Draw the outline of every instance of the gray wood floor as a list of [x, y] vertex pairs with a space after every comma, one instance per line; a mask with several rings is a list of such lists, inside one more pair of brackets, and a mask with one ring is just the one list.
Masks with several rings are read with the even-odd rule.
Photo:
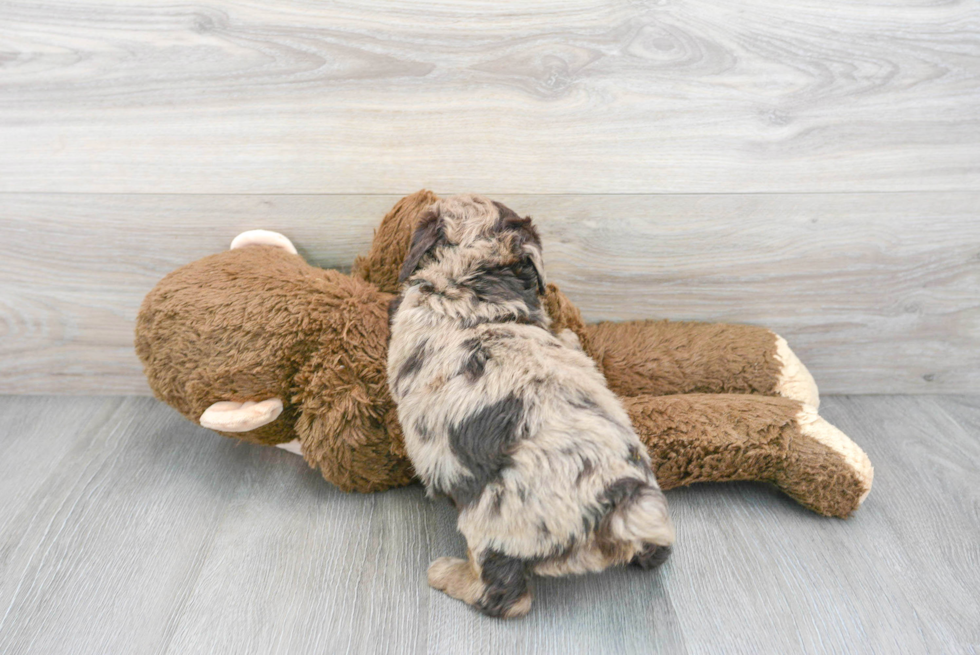
[[539, 581], [531, 616], [510, 624], [487, 619], [425, 586], [425, 566], [436, 556], [464, 552], [448, 505], [426, 501], [419, 487], [366, 496], [339, 493], [295, 456], [275, 449], [237, 444], [196, 427], [149, 397], [0, 397], [0, 499], [0, 653], [430, 653], [763, 652], [938, 653], [977, 652], [980, 641], [980, 397], [946, 396], [827, 397], [821, 413], [865, 447], [876, 466], [875, 488], [863, 508], [849, 521], [826, 519], [805, 511], [767, 486], [752, 484], [701, 486], [668, 493], [680, 537], [674, 558], [656, 574], [623, 569], [579, 578]]

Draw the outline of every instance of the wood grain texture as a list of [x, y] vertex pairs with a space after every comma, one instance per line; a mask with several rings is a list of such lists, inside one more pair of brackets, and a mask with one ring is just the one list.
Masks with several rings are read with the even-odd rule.
[[[980, 377], [980, 193], [931, 194], [764, 194], [645, 196], [496, 196], [520, 212], [533, 215], [543, 234], [547, 272], [593, 321], [661, 318], [752, 323], [767, 326], [785, 336], [811, 370], [824, 393], [965, 392], [978, 388]], [[0, 393], [144, 393], [148, 391], [132, 347], [133, 323], [142, 297], [168, 272], [199, 257], [223, 250], [237, 233], [254, 228], [278, 229], [292, 238], [306, 258], [325, 267], [348, 268], [357, 254], [367, 251], [375, 227], [397, 196], [257, 196], [0, 194]]]
[[405, 193], [420, 186], [494, 193], [655, 193], [975, 190], [980, 182], [980, 9], [974, 1], [901, 0], [867, 3], [751, 0], [734, 4], [723, 0], [612, 2], [608, 0], [429, 2], [358, 0], [341, 4], [215, 0], [191, 5], [150, 0], [123, 3], [107, 0], [0, 3], [0, 191], [231, 193]]
[[[667, 493], [679, 538], [673, 557], [659, 573], [617, 568], [598, 575], [537, 581], [533, 613], [517, 623], [489, 620], [425, 585], [425, 570], [432, 558], [465, 552], [448, 503], [427, 501], [419, 486], [373, 495], [342, 494], [288, 452], [231, 441], [200, 429], [151, 399], [7, 397], [0, 397], [8, 450], [0, 465], [32, 488], [8, 498], [0, 541], [0, 652], [22, 654], [265, 652], [269, 653], [707, 653], [966, 653], [980, 648], [980, 565], [980, 500], [976, 485], [980, 456], [980, 399], [975, 397], [827, 397], [821, 412], [865, 448], [876, 466], [875, 486], [864, 506], [849, 521], [827, 519], [806, 511], [768, 486], [752, 484], [701, 485]], [[34, 442], [38, 452], [19, 447]]]

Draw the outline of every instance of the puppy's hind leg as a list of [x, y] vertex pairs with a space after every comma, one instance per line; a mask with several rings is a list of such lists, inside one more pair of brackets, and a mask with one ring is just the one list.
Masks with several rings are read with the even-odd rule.
[[528, 583], [530, 568], [527, 562], [518, 558], [508, 556], [491, 550], [483, 555], [482, 562], [481, 579], [485, 586], [484, 593], [476, 607], [489, 616], [505, 618], [514, 618], [527, 614], [531, 607], [532, 595]]
[[475, 605], [482, 596], [484, 588], [479, 572], [471, 560], [449, 557], [442, 557], [433, 561], [428, 570], [428, 582], [430, 586], [470, 605]]
[[652, 543], [647, 543], [642, 550], [635, 555], [630, 562], [631, 565], [646, 570], [656, 569], [666, 562], [672, 551], [671, 545], [665, 546]]
[[430, 586], [471, 605], [489, 616], [501, 618], [516, 618], [524, 615], [530, 610], [532, 598], [528, 585], [529, 567], [523, 560], [488, 550], [481, 559], [482, 565], [477, 564], [471, 551], [469, 560], [446, 557], [435, 560], [429, 568], [428, 579]]

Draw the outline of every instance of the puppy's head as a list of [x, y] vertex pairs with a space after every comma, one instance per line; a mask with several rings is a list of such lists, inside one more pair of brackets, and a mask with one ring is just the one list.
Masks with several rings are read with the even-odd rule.
[[477, 195], [467, 194], [437, 201], [422, 218], [413, 236], [411, 247], [400, 274], [399, 282], [403, 283], [420, 270], [437, 271], [447, 278], [462, 282], [479, 276], [507, 271], [531, 285], [531, 290], [537, 294], [544, 294], [546, 284], [543, 267], [541, 241], [529, 218], [522, 218], [502, 204]]

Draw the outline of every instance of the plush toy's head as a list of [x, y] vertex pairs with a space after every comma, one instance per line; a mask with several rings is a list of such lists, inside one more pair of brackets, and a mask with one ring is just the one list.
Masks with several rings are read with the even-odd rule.
[[371, 491], [390, 486], [394, 478], [404, 485], [411, 477], [410, 467], [400, 451], [397, 426], [385, 378], [387, 305], [393, 297], [362, 281], [335, 271], [314, 267], [283, 248], [265, 245], [237, 248], [195, 261], [167, 275], [145, 299], [137, 320], [136, 347], [155, 395], [197, 423], [216, 404], [281, 401], [282, 411], [266, 423], [251, 424], [235, 430], [210, 427], [227, 436], [268, 445], [283, 444], [304, 436], [303, 456], [329, 480], [344, 489]]

